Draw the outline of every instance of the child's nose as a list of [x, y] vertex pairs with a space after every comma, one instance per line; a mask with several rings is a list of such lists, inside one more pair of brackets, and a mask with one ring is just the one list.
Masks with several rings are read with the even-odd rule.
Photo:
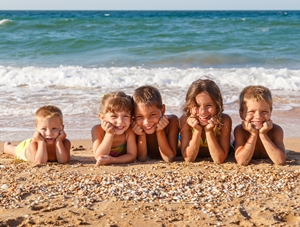
[[261, 117], [261, 113], [257, 111], [256, 111], [254, 115], [255, 118], [260, 118]]
[[47, 130], [46, 133], [46, 135], [51, 135], [52, 133], [52, 131], [51, 130]]
[[143, 121], [143, 124], [146, 125], [150, 122], [149, 121], [146, 117]]
[[118, 116], [117, 121], [118, 124], [123, 122], [123, 120], [120, 116], [119, 118]]
[[197, 114], [201, 114], [205, 112], [205, 108], [200, 106], [197, 110]]

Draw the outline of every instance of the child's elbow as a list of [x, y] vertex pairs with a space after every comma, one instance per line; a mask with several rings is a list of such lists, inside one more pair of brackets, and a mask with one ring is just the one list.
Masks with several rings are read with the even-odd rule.
[[275, 162], [273, 163], [276, 165], [284, 165], [286, 160], [285, 157], [284, 159], [278, 160]]
[[195, 160], [195, 158], [191, 157], [186, 157], [184, 158], [186, 162], [194, 162]]
[[237, 164], [241, 166], [247, 166], [249, 164], [246, 162], [237, 161]]
[[58, 163], [63, 164], [69, 163], [70, 159], [70, 157], [67, 157], [67, 158], [60, 160], [58, 160]]
[[174, 158], [174, 156], [169, 156], [171, 157], [166, 157], [165, 156], [164, 161], [169, 163], [172, 162], [173, 162]]
[[141, 162], [144, 162], [148, 159], [145, 157], [137, 157], [137, 160]]
[[34, 164], [39, 165], [44, 165], [48, 162], [46, 161], [36, 160], [35, 159]]

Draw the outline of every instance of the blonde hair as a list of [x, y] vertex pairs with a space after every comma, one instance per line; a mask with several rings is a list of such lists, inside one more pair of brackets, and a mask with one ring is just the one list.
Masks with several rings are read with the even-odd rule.
[[155, 105], [158, 109], [161, 109], [163, 105], [161, 95], [157, 88], [153, 87], [153, 86], [148, 85], [146, 86], [142, 86], [136, 89], [133, 95], [133, 101], [135, 106], [140, 103], [142, 103], [144, 104], [148, 107]]
[[50, 118], [54, 116], [56, 116], [60, 118], [62, 125], [63, 123], [63, 116], [62, 112], [58, 107], [51, 105], [45, 105], [47, 106], [43, 106], [38, 109], [35, 114], [35, 120], [37, 125], [37, 121], [42, 118]]
[[185, 100], [186, 102], [183, 108], [183, 113], [186, 118], [190, 117], [191, 115], [190, 111], [192, 107], [197, 106], [196, 96], [200, 93], [204, 92], [211, 96], [211, 97], [214, 101], [216, 104], [216, 111], [217, 109], [216, 118], [216, 124], [215, 128], [217, 134], [220, 134], [222, 123], [223, 101], [221, 93], [219, 88], [214, 81], [207, 79], [198, 79], [191, 84], [187, 92]]
[[131, 113], [129, 114], [132, 114], [133, 108], [132, 98], [124, 93], [125, 92], [111, 92], [109, 93], [104, 95], [100, 103], [100, 114], [105, 114], [109, 112], [113, 112], [111, 113], [122, 111], [127, 111]]
[[268, 88], [263, 86], [258, 85], [256, 86], [248, 86], [244, 88], [239, 97], [240, 111], [243, 111], [247, 101], [251, 99], [253, 99], [257, 101], [258, 102], [263, 101], [267, 102], [270, 105], [271, 111], [273, 107], [272, 95], [271, 92]]

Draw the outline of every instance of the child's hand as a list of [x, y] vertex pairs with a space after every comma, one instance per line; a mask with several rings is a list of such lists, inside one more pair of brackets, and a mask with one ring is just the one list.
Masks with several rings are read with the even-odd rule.
[[104, 120], [103, 120], [101, 124], [102, 129], [107, 133], [111, 134], [115, 134], [114, 126], [109, 122]]
[[212, 117], [212, 118], [208, 120], [208, 123], [205, 127], [205, 128], [207, 131], [212, 130], [214, 129], [216, 120], [215, 121], [215, 116]]
[[67, 136], [67, 134], [63, 131], [65, 130], [60, 130], [60, 132], [57, 138], [56, 137], [56, 141], [63, 141]]
[[254, 135], [258, 133], [258, 130], [253, 126], [251, 122], [243, 121], [242, 123], [243, 129]]
[[269, 120], [263, 123], [263, 127], [259, 130], [259, 133], [265, 134], [273, 128], [273, 124], [272, 120]]
[[187, 123], [193, 128], [199, 131], [203, 128], [202, 127], [199, 122], [197, 118], [195, 117], [190, 117], [187, 119]]
[[141, 136], [141, 135], [145, 135], [145, 133], [143, 129], [134, 122], [133, 122], [131, 126], [132, 129], [135, 134]]
[[164, 129], [169, 123], [168, 118], [168, 116], [165, 116], [165, 115], [161, 117], [157, 125], [156, 131], [160, 131]]
[[45, 142], [45, 138], [42, 136], [40, 132], [36, 131], [35, 131], [33, 135], [33, 140], [37, 142], [43, 141], [44, 142]]
[[97, 160], [96, 165], [97, 166], [105, 165], [111, 163], [110, 161], [112, 157], [109, 155], [100, 155]]

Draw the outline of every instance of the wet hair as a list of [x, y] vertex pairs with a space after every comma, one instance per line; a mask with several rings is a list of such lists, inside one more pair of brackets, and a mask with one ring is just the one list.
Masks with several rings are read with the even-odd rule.
[[62, 112], [58, 107], [51, 105], [45, 105], [47, 106], [43, 106], [38, 109], [35, 114], [35, 120], [37, 125], [38, 120], [42, 118], [50, 118], [54, 116], [56, 116], [60, 118], [62, 125], [63, 123], [63, 116]]
[[100, 114], [105, 114], [109, 112], [113, 113], [122, 111], [129, 112], [132, 114], [133, 108], [133, 104], [131, 96], [126, 95], [124, 92], [110, 92], [110, 93], [103, 95], [102, 99], [100, 103]]
[[133, 101], [135, 106], [136, 106], [141, 103], [146, 105], [148, 107], [155, 105], [158, 109], [161, 109], [163, 105], [161, 95], [157, 88], [156, 88], [152, 86], [148, 85], [146, 86], [142, 86], [136, 89], [133, 95]]
[[223, 99], [219, 88], [214, 81], [207, 79], [198, 79], [191, 84], [187, 92], [185, 100], [186, 102], [183, 108], [183, 113], [186, 118], [190, 117], [191, 115], [190, 110], [194, 107], [198, 105], [196, 101], [196, 96], [201, 93], [204, 92], [208, 94], [209, 94], [216, 104], [216, 111], [217, 109], [216, 118], [216, 125], [215, 129], [217, 134], [220, 134], [222, 123], [223, 101]]
[[258, 85], [256, 86], [249, 86], [245, 87], [241, 93], [240, 93], [239, 97], [240, 111], [243, 111], [247, 101], [251, 99], [253, 99], [257, 101], [258, 102], [263, 101], [267, 102], [270, 105], [271, 111], [273, 107], [272, 95], [271, 92], [268, 88], [263, 86]]

